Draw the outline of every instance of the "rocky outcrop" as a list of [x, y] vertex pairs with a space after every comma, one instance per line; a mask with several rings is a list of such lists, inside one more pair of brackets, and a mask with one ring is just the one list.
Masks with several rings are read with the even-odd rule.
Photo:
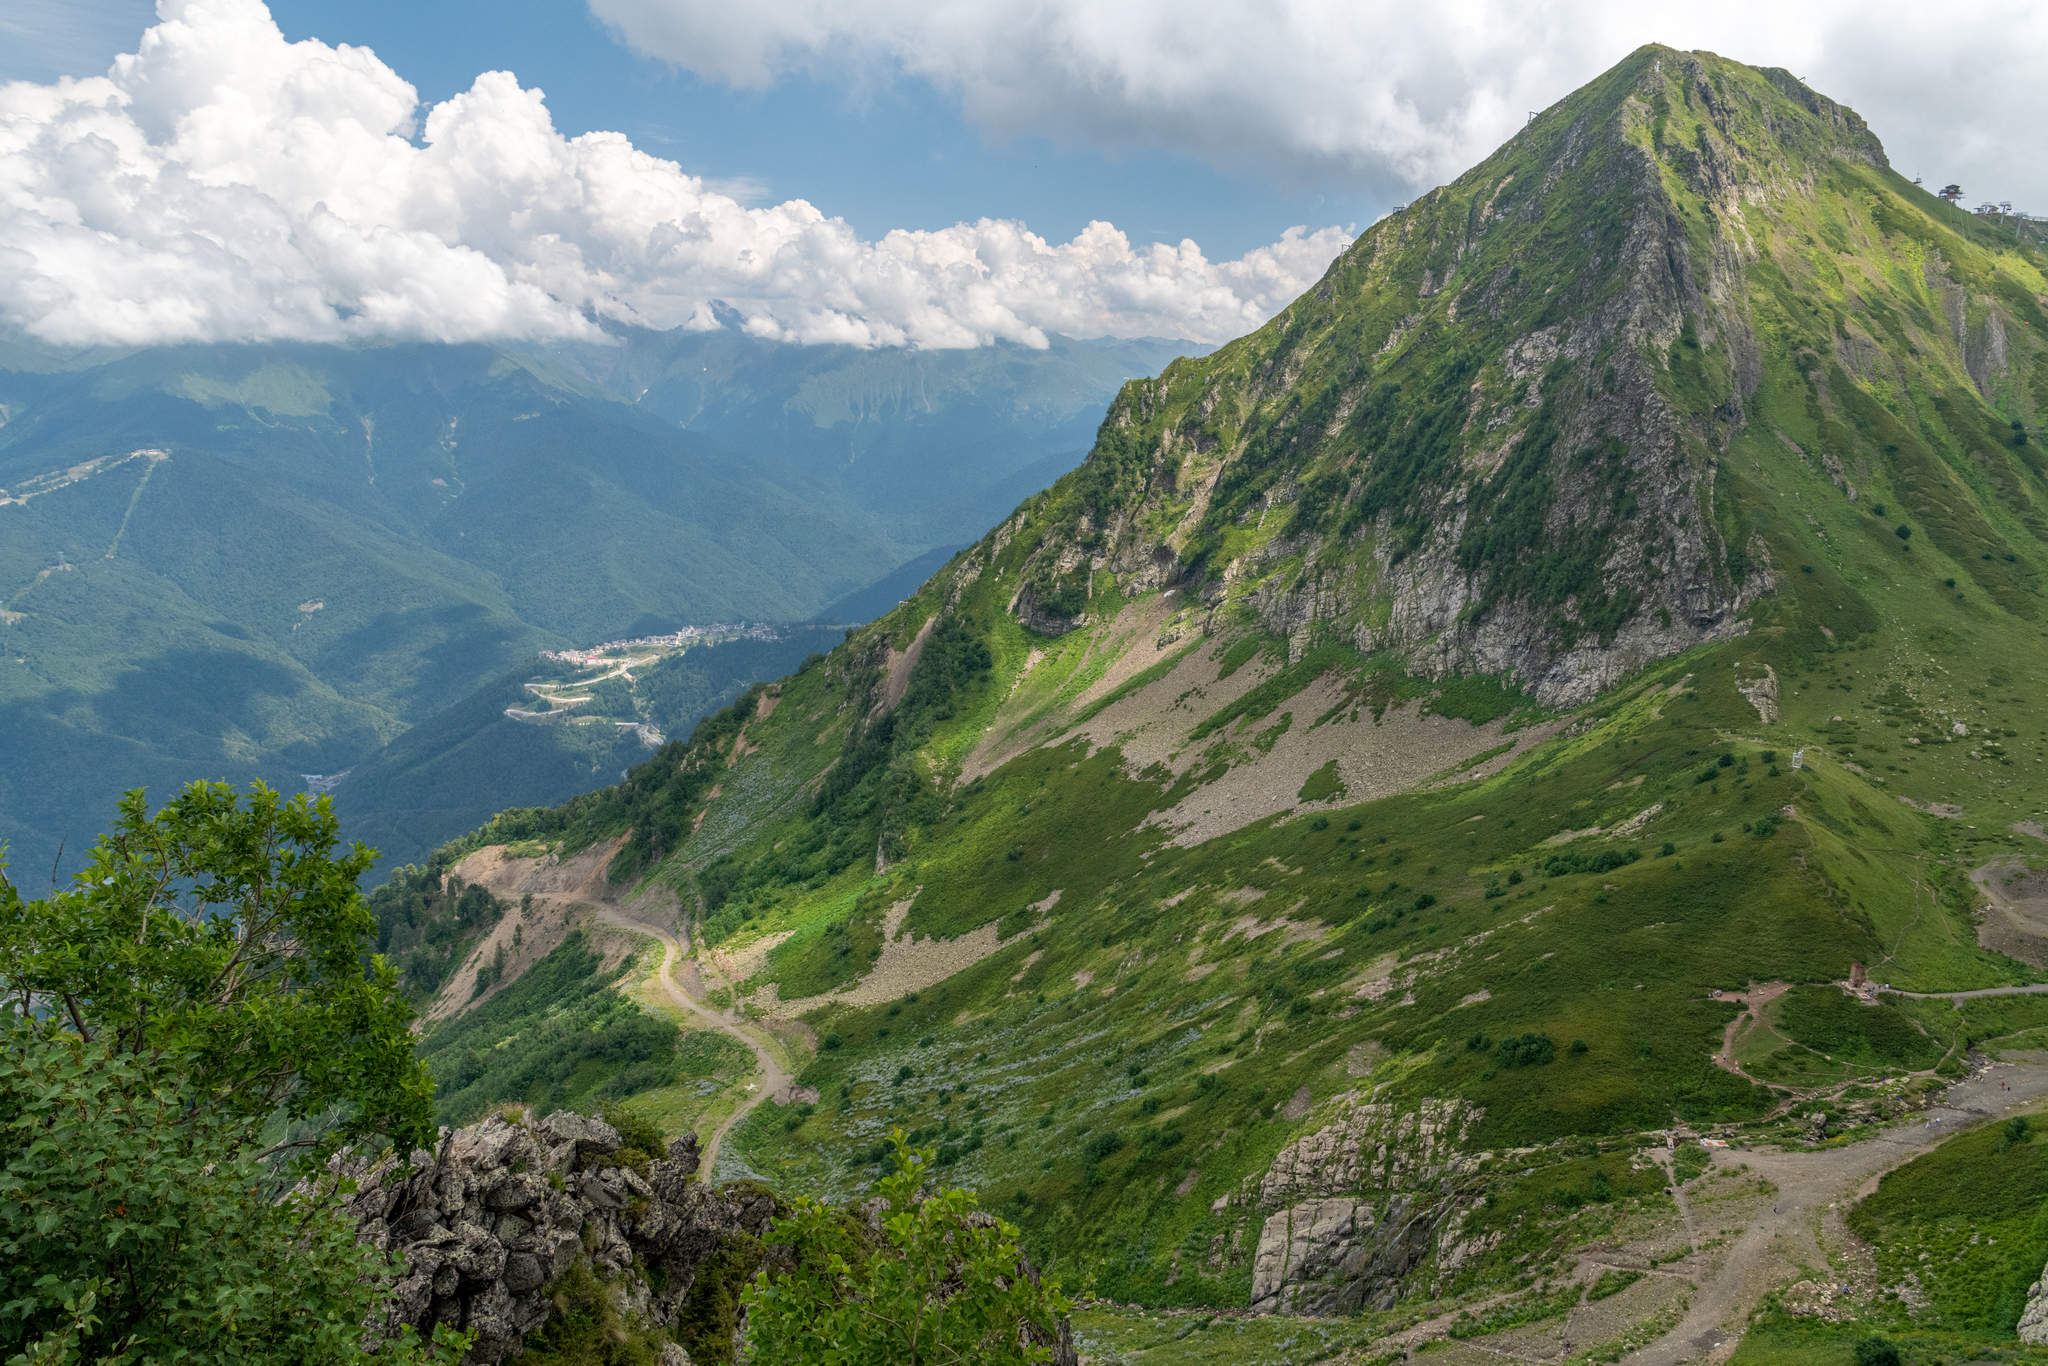
[[2030, 1287], [2026, 1305], [2017, 1326], [2017, 1334], [2020, 1341], [2031, 1344], [2048, 1344], [2048, 1275], [2044, 1275]]
[[[702, 1332], [705, 1316], [692, 1295], [702, 1277], [713, 1293], [697, 1298], [724, 1305], [725, 1320], [711, 1314], [712, 1327], [738, 1351], [741, 1321], [731, 1315], [740, 1282], [791, 1249], [766, 1245], [776, 1201], [758, 1186], [738, 1182], [715, 1194], [695, 1179], [701, 1159], [694, 1134], [671, 1141], [664, 1156], [633, 1166], [621, 1164], [621, 1135], [606, 1121], [560, 1111], [538, 1122], [496, 1114], [462, 1130], [443, 1130], [439, 1149], [340, 1170], [358, 1183], [345, 1208], [360, 1223], [360, 1239], [404, 1257], [405, 1273], [392, 1290], [382, 1321], [368, 1325], [373, 1337], [389, 1337], [408, 1324], [426, 1339], [439, 1324], [476, 1335], [465, 1363], [496, 1363], [515, 1357], [564, 1301], [557, 1289], [581, 1268], [608, 1298], [619, 1322], [652, 1331], [692, 1322]], [[1024, 1323], [1019, 1330], [1048, 1353], [1052, 1366], [1078, 1366], [1070, 1326], [1063, 1319], [1052, 1332]], [[880, 1245], [887, 1202], [876, 1200], [847, 1210]], [[661, 1366], [690, 1366], [683, 1346], [661, 1333]], [[1016, 1271], [1035, 1286], [1040, 1273], [1027, 1260]], [[989, 1227], [994, 1216], [973, 1213], [968, 1222]]]
[[1012, 610], [1022, 623], [1038, 634], [1053, 637], [1064, 635], [1087, 624], [1086, 613], [1064, 613], [1044, 603], [1036, 584], [1026, 583], [1018, 592], [1012, 601]]
[[1266, 1212], [1253, 1259], [1252, 1309], [1262, 1312], [1332, 1315], [1393, 1306], [1434, 1250], [1440, 1261], [1461, 1257], [1452, 1232], [1467, 1207], [1463, 1181], [1487, 1155], [1467, 1152], [1464, 1141], [1484, 1112], [1461, 1100], [1425, 1100], [1416, 1110], [1401, 1112], [1388, 1105], [1351, 1098], [1331, 1122], [1282, 1149], [1247, 1201]]
[[[613, 1163], [621, 1137], [607, 1122], [559, 1111], [536, 1123], [493, 1115], [476, 1125], [444, 1133], [438, 1151], [389, 1158], [356, 1173], [357, 1189], [346, 1208], [361, 1223], [361, 1237], [381, 1250], [403, 1252], [406, 1272], [389, 1299], [386, 1322], [371, 1326], [387, 1334], [407, 1323], [427, 1337], [439, 1323], [476, 1334], [467, 1362], [496, 1363], [518, 1353], [526, 1334], [544, 1325], [554, 1310], [553, 1288], [581, 1262], [612, 1297], [623, 1316], [654, 1328], [670, 1323], [693, 1289], [700, 1268], [738, 1234], [762, 1238], [775, 1210], [766, 1194], [720, 1197], [693, 1179], [700, 1161], [694, 1135], [669, 1142], [666, 1154], [637, 1168]], [[682, 1350], [669, 1343], [665, 1363], [688, 1362]]]

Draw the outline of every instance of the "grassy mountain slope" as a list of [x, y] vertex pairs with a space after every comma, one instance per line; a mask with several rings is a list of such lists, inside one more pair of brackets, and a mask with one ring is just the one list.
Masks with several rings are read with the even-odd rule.
[[[2039, 864], [2048, 754], [2040, 426], [2048, 395], [2048, 257], [1903, 182], [1861, 120], [1782, 73], [1653, 46], [1551, 109], [1480, 167], [1367, 231], [1311, 292], [1261, 331], [1121, 392], [1086, 463], [961, 553], [903, 605], [561, 814], [546, 837], [560, 851], [623, 838], [611, 875], [693, 905], [700, 963], [759, 1015], [800, 1019], [816, 1038], [817, 1110], [762, 1108], [722, 1156], [792, 1187], [850, 1196], [872, 1177], [888, 1127], [909, 1127], [1030, 1232], [1037, 1255], [1119, 1300], [1417, 1313], [1434, 1296], [1522, 1287], [1666, 1189], [1643, 1136], [1678, 1122], [1793, 1137], [1782, 1103], [1848, 1127], [1912, 1104], [1978, 1040], [2048, 1026], [2039, 997], [1852, 1005], [1832, 986], [1859, 961], [1896, 988], [1952, 990], [2039, 979], [2041, 966], [1982, 944], [1972, 870]], [[1738, 988], [1787, 983], [1723, 1066]], [[1315, 1240], [1337, 1200], [1350, 1224], [1325, 1262], [1267, 1263]]]

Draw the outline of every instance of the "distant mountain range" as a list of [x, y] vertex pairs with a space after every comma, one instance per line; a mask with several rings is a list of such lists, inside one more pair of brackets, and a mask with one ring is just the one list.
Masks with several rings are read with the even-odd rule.
[[[157, 796], [201, 776], [298, 789], [305, 775], [377, 768], [385, 746], [432, 717], [440, 729], [540, 650], [716, 620], [805, 621], [933, 548], [971, 541], [1003, 511], [1077, 462], [1116, 387], [1196, 347], [1172, 342], [1056, 342], [1050, 348], [921, 353], [785, 347], [736, 335], [628, 332], [608, 346], [299, 345], [199, 346], [67, 354], [0, 342], [0, 836], [18, 873], [50, 866], [62, 842], [78, 854], [124, 789], [145, 785]], [[477, 810], [562, 798], [617, 774], [609, 761], [548, 783], [468, 768]]]
[[965, 351], [792, 347], [727, 331], [696, 333], [619, 330], [615, 346], [561, 345], [531, 348], [531, 360], [568, 371], [646, 412], [745, 452], [763, 475], [823, 492], [857, 507], [898, 543], [922, 547], [965, 544], [1084, 458], [1110, 398], [1126, 380], [1154, 375], [1177, 356], [1207, 354], [1204, 344], [1160, 339], [1078, 341], [1056, 335], [1044, 351], [1006, 343]]

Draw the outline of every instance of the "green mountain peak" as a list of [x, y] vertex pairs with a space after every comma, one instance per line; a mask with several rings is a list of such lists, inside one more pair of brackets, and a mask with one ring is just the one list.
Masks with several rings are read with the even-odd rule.
[[[1209, 604], [1245, 598], [1270, 632], [1398, 651], [1419, 674], [1512, 673], [1547, 703], [1577, 704], [1647, 661], [1735, 633], [1775, 581], [1768, 538], [1720, 472], [1741, 439], [1757, 437], [1761, 394], [1776, 382], [1808, 386], [1828, 423], [1813, 460], [1925, 465], [1936, 442], [1974, 439], [1990, 415], [2026, 405], [2005, 309], [2033, 326], [2043, 284], [2038, 253], [1992, 247], [1975, 221], [1897, 177], [1863, 120], [1781, 72], [1649, 46], [1549, 110], [1473, 171], [1376, 224], [1335, 262], [1319, 285], [1260, 331], [1122, 392], [1084, 469], [1032, 511], [1044, 531], [1019, 607], [1039, 629], [1060, 629], [1103, 570], [1133, 591], [1186, 582]], [[1970, 410], [1957, 434], [1903, 430], [1897, 443], [1829, 415], [1864, 401], [1832, 390], [1888, 381]], [[1934, 516], [1943, 548], [1956, 555], [1980, 539], [2007, 550], [1995, 529]], [[2017, 610], [2032, 590], [2031, 570], [1996, 568], [1976, 576]], [[1908, 511], [1935, 516], [1932, 491], [1907, 497]]]

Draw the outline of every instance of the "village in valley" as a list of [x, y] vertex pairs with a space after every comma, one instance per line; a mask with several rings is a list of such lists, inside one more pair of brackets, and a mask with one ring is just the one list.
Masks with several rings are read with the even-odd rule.
[[503, 715], [526, 724], [614, 725], [623, 731], [632, 730], [649, 749], [660, 747], [667, 737], [649, 718], [635, 690], [635, 670], [645, 670], [663, 659], [699, 647], [746, 639], [772, 642], [784, 638], [776, 626], [764, 623], [736, 622], [686, 626], [673, 633], [609, 641], [588, 648], [540, 652], [542, 675], [523, 684], [534, 705], [506, 707]]

